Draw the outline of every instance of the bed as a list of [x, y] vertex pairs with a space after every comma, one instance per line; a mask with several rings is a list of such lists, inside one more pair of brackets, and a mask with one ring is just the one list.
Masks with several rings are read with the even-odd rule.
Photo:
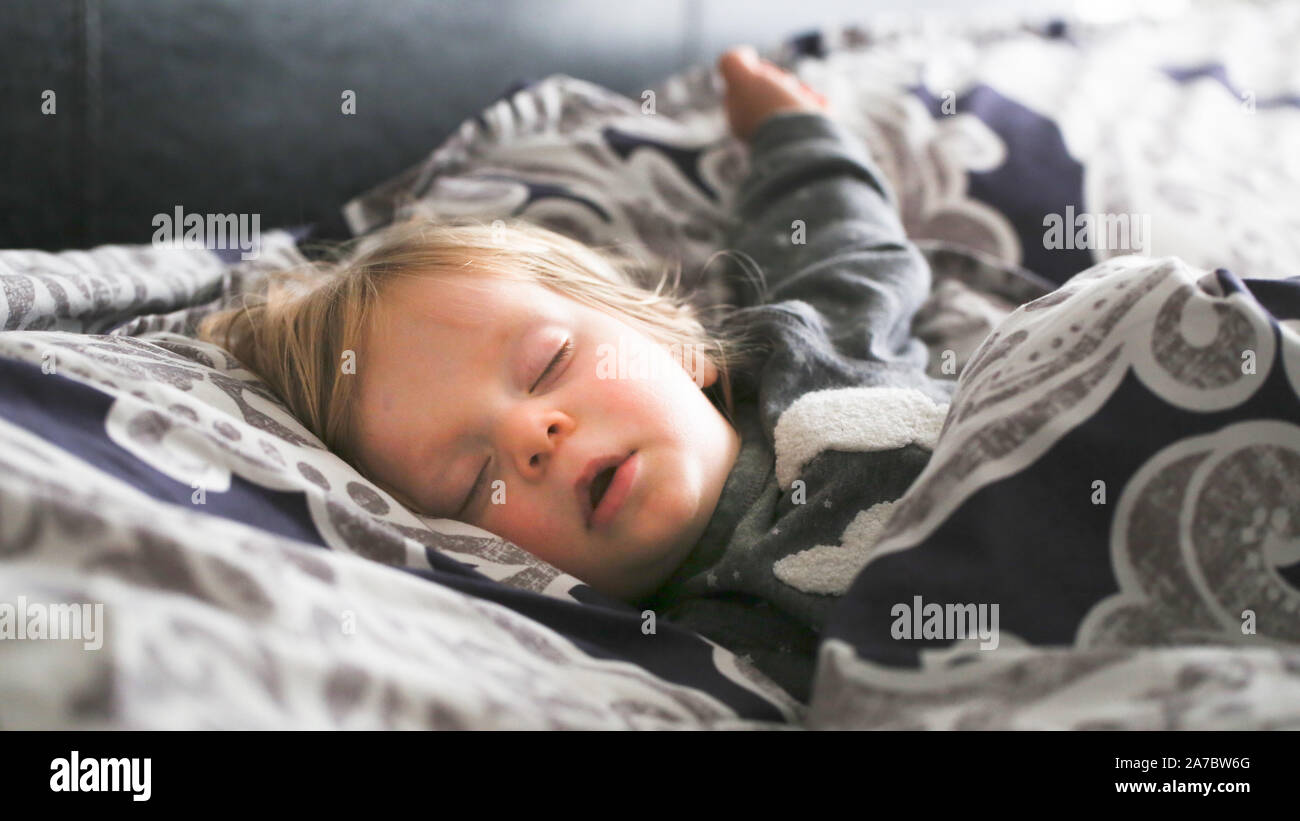
[[[102, 646], [71, 640], [0, 640], [0, 729], [447, 729], [1274, 728], [1300, 725], [1300, 216], [1300, 74], [1291, 45], [1300, 34], [1300, 10], [1282, 3], [1201, 5], [1177, 21], [881, 22], [826, 29], [785, 41], [764, 54], [825, 92], [895, 185], [905, 226], [932, 265], [933, 291], [912, 329], [931, 348], [931, 373], [961, 379], [929, 467], [905, 495], [827, 628], [811, 701], [802, 704], [729, 650], [663, 620], [647, 632], [645, 617], [485, 531], [412, 513], [323, 447], [252, 374], [224, 350], [194, 339], [195, 323], [279, 270], [305, 261], [313, 226], [268, 226], [256, 257], [177, 244], [104, 245], [83, 251], [0, 250], [0, 603], [102, 605]], [[728, 136], [711, 64], [672, 74], [637, 100], [564, 74], [519, 84], [465, 123], [419, 164], [348, 201], [342, 216], [358, 236], [410, 215], [522, 217], [587, 242], [628, 243], [653, 262], [681, 263], [697, 301], [710, 305], [731, 295], [724, 269], [708, 263], [728, 225], [730, 199], [748, 167], [744, 147]], [[896, 642], [893, 605], [918, 600], [1001, 604], [1000, 648], [990, 654], [967, 642]], [[1140, 250], [1045, 241], [1045, 214], [1078, 226], [1080, 213], [1140, 215], [1150, 220]]]

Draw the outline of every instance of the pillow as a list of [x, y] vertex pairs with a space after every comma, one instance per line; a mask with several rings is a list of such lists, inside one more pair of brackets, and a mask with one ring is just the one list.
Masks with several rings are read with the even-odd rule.
[[87, 250], [55, 252], [27, 249], [0, 249], [0, 330], [46, 330], [93, 334], [110, 333], [132, 335], [159, 330], [193, 334], [201, 317], [246, 291], [255, 289], [269, 272], [305, 262], [295, 243], [307, 229], [274, 230], [261, 234], [258, 256], [239, 262], [239, 254], [173, 245], [105, 245]]

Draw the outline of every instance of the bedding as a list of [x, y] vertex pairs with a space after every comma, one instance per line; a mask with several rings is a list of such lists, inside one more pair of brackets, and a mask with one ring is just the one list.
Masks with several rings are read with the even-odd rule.
[[[223, 351], [173, 332], [87, 334], [31, 331], [0, 334], [0, 557], [0, 602], [102, 604], [107, 640], [93, 653], [74, 642], [0, 640], [0, 727], [13, 728], [254, 728], [258, 727], [691, 728], [796, 720], [798, 705], [769, 683], [744, 671], [706, 641], [665, 623], [646, 636], [639, 612], [606, 599], [499, 539], [447, 522], [428, 522], [406, 510], [320, 445], [259, 382]], [[36, 252], [4, 252], [4, 270], [35, 262]], [[29, 284], [48, 288], [59, 280], [29, 274]], [[209, 265], [199, 250], [189, 265], [197, 271]]]
[[1300, 279], [1241, 279], [1226, 269], [1205, 273], [1176, 258], [1116, 257], [1075, 276], [1054, 293], [1020, 307], [983, 342], [963, 376], [933, 455], [892, 516], [823, 634], [810, 726], [842, 728], [977, 729], [1261, 729], [1300, 728], [1300, 354]]
[[[746, 662], [700, 636], [617, 603], [487, 532], [413, 514], [322, 447], [257, 380], [221, 349], [193, 340], [195, 323], [278, 269], [302, 263], [301, 230], [265, 233], [259, 259], [243, 261], [200, 249], [116, 246], [61, 253], [0, 250], [0, 603], [102, 602], [106, 640], [95, 652], [68, 641], [0, 641], [0, 728], [679, 728], [1284, 726], [1295, 721], [1294, 575], [1287, 562], [1300, 514], [1284, 480], [1296, 448], [1294, 280], [1297, 264], [1294, 157], [1278, 147], [1297, 144], [1292, 43], [1300, 15], [1282, 4], [1208, 8], [1159, 30], [1143, 25], [858, 26], [793, 39], [770, 56], [822, 89], [869, 145], [899, 194], [904, 224], [931, 261], [935, 287], [912, 328], [931, 348], [931, 373], [962, 378], [932, 464], [957, 465], [919, 478], [831, 622], [810, 704], [800, 704]], [[588, 242], [626, 244], [653, 265], [679, 263], [702, 305], [730, 297], [716, 252], [747, 157], [726, 134], [715, 77], [703, 66], [670, 78], [637, 101], [558, 74], [512, 92], [469, 121], [420, 165], [348, 203], [344, 214], [359, 235], [411, 213], [524, 217]], [[919, 577], [936, 575], [922, 600], [1004, 604], [1007, 638], [1001, 649], [961, 664], [962, 647], [903, 651], [873, 601], [912, 602]], [[1043, 245], [1043, 214], [1067, 209], [1151, 214], [1154, 261]], [[1176, 362], [1209, 333], [1214, 320], [1255, 353], [1255, 377], [1188, 387], [1135, 357], [1146, 338], [1167, 343]], [[1093, 455], [1106, 448], [1125, 464], [1083, 461], [1077, 505], [1056, 529], [1030, 478], [1049, 474], [1066, 500], [1061, 443]], [[1116, 320], [1053, 352], [1052, 339], [1118, 281], [1150, 285]], [[1159, 514], [1167, 531], [1177, 512], [1205, 523], [1213, 541], [1132, 542]], [[1259, 494], [1250, 505], [1214, 508], [1190, 490], [1226, 462], [1225, 486]], [[1006, 589], [964, 587], [963, 573], [983, 561], [1006, 573]], [[1076, 396], [1073, 412], [1033, 432], [1034, 411], [1060, 397]], [[1142, 401], [1184, 421], [1155, 432], [1135, 422]], [[1256, 634], [1227, 642], [1232, 607], [1256, 611]], [[1250, 567], [1222, 568], [1232, 527], [1249, 546]], [[1036, 382], [1035, 343], [1072, 366]], [[1045, 561], [1063, 555], [1086, 568], [1087, 586]], [[1063, 594], [1073, 602], [1069, 617], [1045, 618], [1045, 606]], [[984, 429], [1005, 408], [1025, 429]], [[1176, 590], [1151, 581], [1152, 566], [1178, 573]], [[1107, 480], [1109, 504], [1092, 505], [1093, 478]], [[1073, 541], [1073, 518], [1088, 517], [1087, 543]], [[1224, 130], [1231, 152], [1204, 139]]]

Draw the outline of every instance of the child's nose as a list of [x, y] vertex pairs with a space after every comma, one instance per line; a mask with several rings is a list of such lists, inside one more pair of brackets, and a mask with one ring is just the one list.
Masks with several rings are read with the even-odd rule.
[[[531, 456], [529, 462], [530, 466], [536, 466], [540, 465], [544, 457], [543, 453], [539, 452]], [[556, 425], [550, 425], [547, 432], [548, 440], [556, 433], [557, 427]]]
[[518, 468], [522, 475], [535, 478], [545, 474], [550, 467], [556, 447], [572, 428], [572, 423], [567, 416], [557, 411], [552, 411], [540, 414], [525, 415], [516, 422], [515, 433], [516, 441], [512, 443], [512, 451], [519, 463]]

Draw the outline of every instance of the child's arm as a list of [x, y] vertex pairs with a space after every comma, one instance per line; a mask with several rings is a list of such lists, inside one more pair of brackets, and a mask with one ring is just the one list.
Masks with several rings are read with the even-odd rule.
[[[818, 311], [842, 355], [880, 360], [913, 359], [920, 343], [910, 335], [911, 318], [929, 294], [931, 274], [924, 257], [907, 238], [896, 210], [895, 196], [860, 140], [824, 113], [826, 107], [809, 98], [777, 104], [770, 95], [780, 93], [771, 69], [744, 62], [728, 53], [721, 64], [728, 83], [728, 114], [737, 136], [743, 136], [750, 122], [751, 171], [737, 192], [735, 211], [737, 225], [729, 235], [727, 248], [744, 253], [761, 267], [767, 287], [765, 294], [745, 293], [743, 303], [801, 300]], [[761, 99], [758, 91], [766, 82], [768, 99]], [[786, 85], [786, 94], [798, 94], [798, 87]]]

